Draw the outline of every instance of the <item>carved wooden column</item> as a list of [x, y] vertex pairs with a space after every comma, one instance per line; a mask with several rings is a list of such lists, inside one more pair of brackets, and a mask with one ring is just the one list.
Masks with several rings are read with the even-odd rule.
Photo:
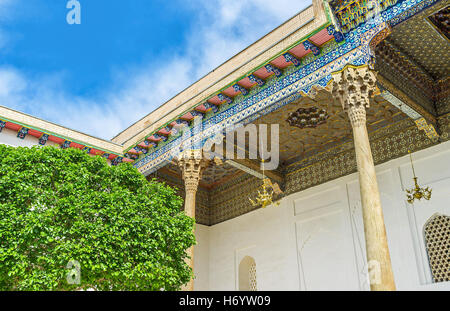
[[[195, 219], [196, 194], [201, 175], [206, 163], [202, 155], [202, 150], [186, 150], [178, 157], [178, 164], [182, 172], [182, 176], [185, 186], [185, 203], [184, 208], [186, 215]], [[187, 253], [190, 258], [187, 262], [194, 272], [194, 246], [193, 246], [187, 250]], [[189, 283], [184, 286], [182, 290], [189, 291], [194, 291], [194, 282], [192, 278]]]
[[333, 96], [342, 103], [343, 108], [348, 114], [353, 130], [354, 141], [360, 188], [366, 246], [366, 252], [368, 265], [371, 290], [395, 290], [395, 286], [387, 240], [385, 227], [379, 192], [366, 124], [366, 110], [369, 106], [369, 100], [373, 93], [376, 87], [376, 74], [366, 66], [362, 67], [357, 67], [347, 66], [343, 71], [333, 74]]

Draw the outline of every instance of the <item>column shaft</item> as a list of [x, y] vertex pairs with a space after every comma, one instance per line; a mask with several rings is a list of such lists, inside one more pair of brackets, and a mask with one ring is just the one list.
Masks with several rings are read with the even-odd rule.
[[[367, 129], [364, 117], [364, 122], [352, 121], [354, 142], [359, 179], [363, 218], [367, 257], [371, 290], [395, 290], [395, 286], [387, 240], [377, 180]], [[351, 115], [357, 108], [356, 107], [349, 110], [350, 119], [353, 120]], [[365, 113], [365, 108], [361, 105], [358, 109], [363, 109], [363, 112], [359, 111], [358, 114]]]
[[334, 82], [332, 91], [335, 98], [342, 104], [343, 108], [348, 114], [352, 126], [360, 187], [361, 199], [369, 277], [371, 290], [395, 290], [395, 286], [385, 228], [383, 215], [373, 159], [370, 146], [366, 123], [366, 109], [370, 104], [370, 100], [376, 88], [376, 73], [372, 71], [366, 66], [357, 67], [348, 65], [341, 71], [332, 74]]
[[[185, 202], [185, 206], [184, 210], [187, 216], [191, 217], [195, 219], [195, 215], [196, 193], [196, 189], [195, 191], [191, 189], [190, 190], [186, 190]], [[186, 250], [187, 256], [191, 258], [187, 258], [186, 262], [191, 268], [193, 272], [194, 270], [194, 246], [191, 246], [190, 248]], [[192, 278], [182, 289], [182, 290], [187, 291], [193, 291], [194, 289], [194, 281]], [[193, 232], [195, 235], [195, 226], [194, 224]]]
[[[197, 190], [201, 175], [206, 163], [202, 156], [201, 150], [185, 150], [178, 159], [178, 164], [181, 170], [185, 186], [185, 201], [184, 210], [186, 215], [195, 219], [196, 197]], [[194, 272], [194, 246], [193, 246], [186, 250], [187, 255], [186, 262]], [[192, 279], [181, 289], [185, 291], [194, 291], [194, 280]], [[192, 232], [195, 234], [195, 225]]]

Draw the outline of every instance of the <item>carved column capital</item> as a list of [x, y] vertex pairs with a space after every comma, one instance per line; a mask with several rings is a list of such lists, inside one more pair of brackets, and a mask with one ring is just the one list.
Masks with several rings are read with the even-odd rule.
[[366, 119], [365, 109], [370, 106], [369, 101], [376, 89], [376, 73], [367, 66], [358, 67], [350, 66], [346, 66], [343, 70], [332, 74], [333, 80], [334, 80], [332, 90], [333, 97], [340, 102], [344, 110], [348, 113], [352, 126], [365, 125]]
[[185, 183], [185, 188], [186, 192], [196, 192], [203, 170], [206, 166], [206, 161], [203, 156], [201, 150], [185, 150], [178, 158], [178, 165], [181, 170], [183, 179]]

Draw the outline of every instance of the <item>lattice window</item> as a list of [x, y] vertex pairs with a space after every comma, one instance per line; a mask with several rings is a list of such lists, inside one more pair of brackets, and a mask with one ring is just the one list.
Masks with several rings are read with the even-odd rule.
[[257, 291], [256, 265], [255, 260], [249, 256], [245, 256], [241, 261], [239, 265], [239, 290], [244, 291]]
[[434, 282], [441, 282], [450, 281], [450, 217], [448, 216], [436, 214], [429, 219], [425, 226], [425, 239], [429, 262]]
[[256, 264], [254, 263], [253, 262], [250, 268], [249, 275], [250, 291], [257, 291], [257, 287], [256, 272]]

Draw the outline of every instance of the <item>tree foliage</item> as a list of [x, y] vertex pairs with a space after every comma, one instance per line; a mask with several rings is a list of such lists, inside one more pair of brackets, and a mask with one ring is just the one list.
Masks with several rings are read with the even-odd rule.
[[[110, 167], [102, 157], [91, 157], [81, 150], [50, 147], [17, 148], [0, 145], [0, 290], [73, 290], [82, 289], [113, 290], [177, 290], [191, 278], [192, 272], [184, 260], [186, 256], [185, 250], [196, 242], [192, 232], [194, 220], [181, 213], [182, 199], [175, 194], [175, 190], [154, 180], [149, 182], [129, 163]], [[68, 264], [71, 260], [80, 263], [80, 284], [69, 284], [77, 281], [72, 275], [68, 280]]]

